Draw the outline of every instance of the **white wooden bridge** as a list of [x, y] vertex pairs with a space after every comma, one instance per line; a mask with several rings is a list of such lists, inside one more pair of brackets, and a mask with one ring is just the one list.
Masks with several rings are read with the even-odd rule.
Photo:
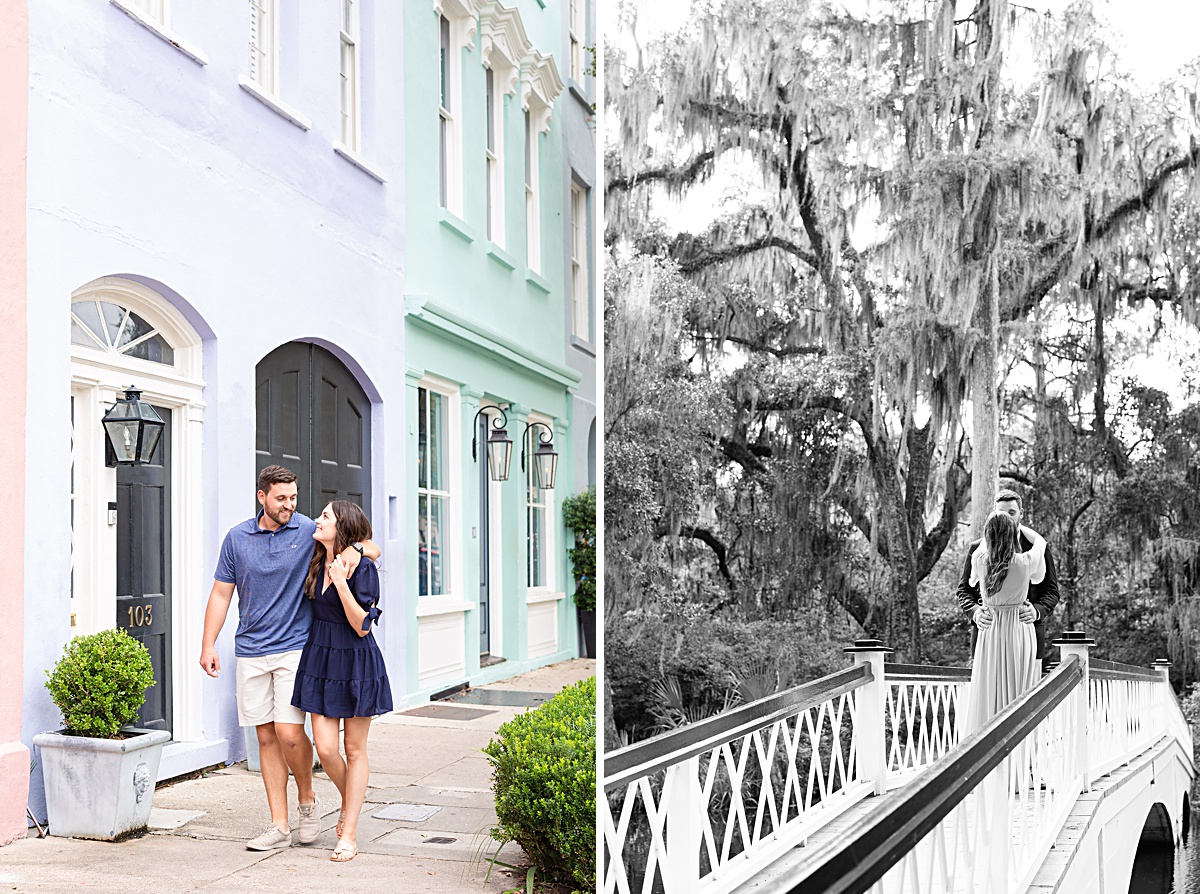
[[799, 894], [924, 894], [928, 892], [1125, 894], [1142, 834], [1178, 844], [1190, 823], [1189, 791], [1195, 773], [1191, 732], [1168, 681], [1168, 663], [1160, 660], [1150, 669], [1091, 659], [1092, 641], [1075, 631], [1057, 640], [1063, 660], [1041, 682], [976, 733], [963, 740], [955, 723], [969, 683], [969, 669], [884, 663], [888, 651], [876, 640], [861, 640], [851, 649], [852, 667], [604, 756], [602, 891], [606, 894], [706, 894], [788, 892]]

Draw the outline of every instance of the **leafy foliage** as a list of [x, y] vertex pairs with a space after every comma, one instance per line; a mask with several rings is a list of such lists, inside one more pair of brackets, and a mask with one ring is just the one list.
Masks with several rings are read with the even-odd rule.
[[584, 891], [596, 891], [595, 803], [596, 789], [596, 682], [594, 677], [566, 688], [537, 709], [523, 713], [499, 728], [497, 737], [483, 749], [492, 763], [498, 825], [491, 833], [498, 842], [515, 841], [525, 852], [542, 878], [569, 883]]
[[574, 599], [577, 609], [594, 612], [596, 605], [596, 525], [597, 521], [596, 492], [593, 486], [563, 501], [563, 514], [565, 526], [573, 531], [575, 536], [575, 546], [568, 550], [576, 580]]
[[64, 653], [52, 670], [47, 671], [46, 687], [61, 715], [67, 734], [95, 738], [115, 738], [121, 728], [133, 722], [145, 699], [145, 692], [154, 682], [152, 662], [147, 648], [121, 629], [108, 629], [92, 634], [73, 638], [65, 647]]

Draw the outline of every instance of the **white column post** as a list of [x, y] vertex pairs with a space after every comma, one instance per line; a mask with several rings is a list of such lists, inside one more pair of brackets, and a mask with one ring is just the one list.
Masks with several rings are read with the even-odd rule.
[[1096, 643], [1082, 631], [1064, 631], [1060, 637], [1051, 643], [1060, 647], [1061, 658], [1064, 663], [1073, 655], [1077, 656], [1081, 664], [1082, 674], [1079, 690], [1076, 696], [1072, 727], [1075, 735], [1075, 775], [1082, 775], [1082, 791], [1087, 792], [1091, 790], [1090, 779], [1090, 758], [1089, 739], [1093, 733], [1090, 729], [1090, 671], [1089, 650]]
[[1152, 665], [1153, 669], [1158, 671], [1160, 676], [1160, 684], [1156, 689], [1154, 701], [1154, 712], [1157, 718], [1161, 736], [1172, 732], [1169, 718], [1169, 703], [1171, 696], [1169, 670], [1172, 662], [1164, 658], [1159, 658]]
[[664, 784], [667, 794], [665, 799], [666, 815], [666, 838], [667, 860], [662, 869], [666, 894], [693, 894], [698, 890], [700, 873], [700, 849], [702, 842], [702, 818], [706, 807], [702, 803], [702, 793], [699, 780], [699, 755], [668, 767]]
[[859, 779], [873, 785], [874, 794], [881, 795], [886, 792], [887, 767], [885, 734], [886, 682], [884, 676], [884, 664], [886, 655], [893, 652], [876, 639], [861, 639], [843, 651], [852, 655], [855, 666], [867, 664], [871, 670], [871, 680], [856, 690], [856, 706], [854, 728]]

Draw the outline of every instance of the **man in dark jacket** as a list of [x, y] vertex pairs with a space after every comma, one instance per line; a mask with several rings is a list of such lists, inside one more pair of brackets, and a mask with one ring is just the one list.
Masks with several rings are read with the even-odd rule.
[[[1044, 663], [1047, 656], [1044, 627], [1045, 618], [1052, 612], [1059, 600], [1059, 592], [1054, 563], [1048, 543], [1045, 553], [1046, 573], [1041, 583], [1029, 585], [1027, 603], [1020, 610], [1020, 621], [1034, 624], [1036, 639], [1036, 657]], [[991, 610], [983, 606], [978, 586], [970, 583], [972, 557], [982, 540], [972, 541], [965, 560], [961, 577], [956, 594], [960, 607], [973, 621], [971, 641], [972, 655], [977, 635], [976, 628], [987, 629], [994, 621]], [[1022, 513], [1022, 503], [1019, 494], [1011, 490], [1001, 490], [995, 499], [995, 510], [1007, 513], [1020, 525]], [[1023, 535], [1019, 535], [1019, 552], [1025, 552], [1033, 546]]]

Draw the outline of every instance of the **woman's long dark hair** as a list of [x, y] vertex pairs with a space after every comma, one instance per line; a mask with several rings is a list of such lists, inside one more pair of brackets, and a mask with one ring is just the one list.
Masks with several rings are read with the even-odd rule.
[[988, 594], [996, 594], [1007, 575], [1016, 546], [1018, 529], [1017, 524], [1008, 514], [996, 511], [986, 519], [984, 530], [984, 539], [987, 551], [985, 586]]
[[[333, 500], [328, 505], [336, 519], [336, 535], [333, 554], [339, 555], [353, 543], [371, 539], [372, 529], [370, 523], [362, 509], [355, 503], [344, 500]], [[314, 540], [314, 550], [305, 581], [304, 590], [310, 599], [315, 599], [318, 587], [323, 580], [323, 576], [327, 553], [325, 544]]]

